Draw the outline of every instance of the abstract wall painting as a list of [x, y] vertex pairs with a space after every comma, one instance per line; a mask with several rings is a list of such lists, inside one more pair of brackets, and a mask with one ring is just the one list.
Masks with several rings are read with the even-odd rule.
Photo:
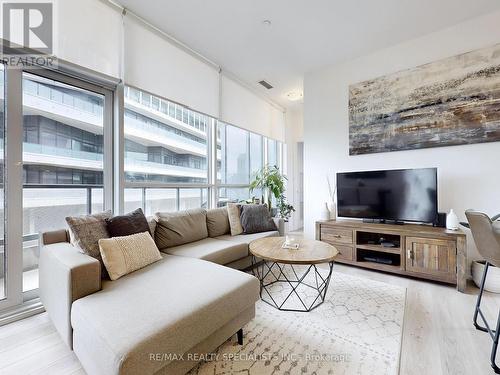
[[500, 44], [494, 46], [448, 58], [407, 70], [351, 85], [349, 89], [349, 131], [350, 155], [356, 155], [373, 153], [500, 141]]

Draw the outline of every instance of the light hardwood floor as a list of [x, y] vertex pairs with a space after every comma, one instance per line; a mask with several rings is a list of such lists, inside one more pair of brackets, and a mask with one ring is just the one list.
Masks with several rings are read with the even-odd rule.
[[[406, 375], [426, 375], [453, 374], [476, 375], [493, 374], [489, 364], [489, 357], [491, 342], [487, 334], [476, 330], [472, 325], [472, 316], [477, 288], [470, 286], [467, 294], [460, 293], [450, 286], [407, 278], [341, 265], [335, 265], [336, 271], [402, 286], [407, 288], [407, 302], [403, 335], [400, 373]], [[48, 315], [44, 313], [0, 328], [0, 374], [5, 375], [16, 374], [85, 374], [74, 354], [62, 342], [49, 320]], [[484, 301], [484, 311], [493, 322], [500, 307], [500, 295], [486, 294]]]

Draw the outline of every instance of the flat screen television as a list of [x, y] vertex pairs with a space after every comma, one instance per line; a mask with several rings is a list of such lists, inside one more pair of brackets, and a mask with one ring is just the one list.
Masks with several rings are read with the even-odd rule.
[[437, 216], [437, 168], [424, 168], [420, 169], [408, 169], [337, 173], [337, 191], [338, 217], [370, 219], [383, 221], [435, 223]]

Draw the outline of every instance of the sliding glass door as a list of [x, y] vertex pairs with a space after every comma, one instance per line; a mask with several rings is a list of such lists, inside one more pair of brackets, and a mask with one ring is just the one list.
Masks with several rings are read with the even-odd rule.
[[39, 238], [42, 232], [66, 228], [65, 217], [112, 209], [113, 199], [113, 166], [112, 162], [113, 140], [113, 91], [91, 83], [52, 71], [37, 69], [22, 71], [15, 69], [0, 69], [0, 256], [0, 319], [4, 309], [16, 308], [24, 302], [38, 297], [38, 262], [41, 244]]
[[5, 126], [4, 121], [5, 105], [5, 73], [3, 65], [0, 63], [0, 300], [4, 300], [6, 297], [6, 263], [5, 240], [5, 203], [4, 199], [5, 193], [4, 184], [5, 178], [4, 174], [5, 168]]
[[66, 227], [65, 217], [90, 213], [104, 210], [104, 161], [105, 95], [82, 87], [86, 85], [65, 82], [64, 77], [53, 78], [24, 72], [23, 77], [23, 258], [23, 293], [38, 288], [39, 233]]

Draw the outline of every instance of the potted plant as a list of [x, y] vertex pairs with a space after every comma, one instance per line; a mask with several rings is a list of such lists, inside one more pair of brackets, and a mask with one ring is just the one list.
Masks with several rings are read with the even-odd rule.
[[272, 166], [266, 165], [260, 170], [256, 173], [255, 179], [251, 182], [250, 187], [250, 192], [252, 192], [256, 189], [262, 189], [262, 202], [266, 202], [267, 205], [270, 212], [272, 212], [272, 196], [274, 196], [278, 202], [285, 190], [285, 185], [286, 177], [281, 174], [277, 166]]
[[[295, 209], [286, 199], [284, 194], [285, 188], [286, 177], [281, 174], [278, 167], [266, 165], [259, 171], [257, 173], [254, 180], [250, 185], [250, 191], [252, 192], [256, 189], [262, 189], [262, 202], [266, 202], [269, 210], [273, 215], [279, 218], [279, 228], [280, 235], [284, 235], [286, 232], [285, 226]], [[272, 197], [275, 197], [277, 204], [276, 214], [274, 214], [275, 209], [272, 208]]]

